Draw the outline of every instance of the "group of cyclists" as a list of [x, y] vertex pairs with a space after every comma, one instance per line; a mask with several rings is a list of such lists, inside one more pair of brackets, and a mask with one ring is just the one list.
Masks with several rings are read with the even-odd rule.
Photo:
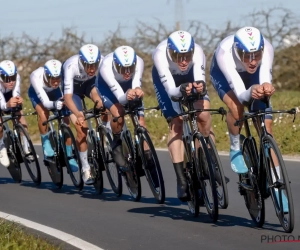
[[[49, 110], [54, 108], [60, 110], [65, 107], [64, 112], [69, 113], [65, 118], [65, 122], [69, 125], [69, 117], [76, 129], [76, 140], [82, 166], [82, 177], [85, 184], [93, 183], [90, 166], [87, 160], [87, 135], [88, 127], [84, 116], [81, 100], [82, 94], [97, 104], [96, 108], [100, 110], [108, 109], [113, 117], [120, 117], [116, 122], [107, 116], [103, 117], [103, 123], [110, 128], [113, 136], [112, 151], [114, 160], [118, 166], [126, 171], [127, 165], [122, 152], [121, 134], [124, 123], [124, 105], [130, 100], [143, 98], [142, 81], [144, 62], [129, 45], [120, 46], [106, 56], [101, 55], [99, 48], [92, 44], [86, 44], [80, 48], [79, 53], [71, 57], [64, 62], [54, 59], [47, 61], [44, 66], [33, 71], [30, 76], [30, 86], [28, 90], [28, 95], [34, 108], [38, 115], [38, 125], [45, 157], [52, 157], [54, 153], [49, 140], [47, 127], [42, 124], [49, 118]], [[266, 104], [260, 100], [264, 97], [269, 97], [276, 91], [272, 85], [272, 67], [274, 52], [272, 45], [266, 40], [258, 29], [254, 27], [243, 27], [234, 34], [223, 39], [215, 50], [210, 69], [210, 79], [220, 98], [228, 109], [226, 120], [230, 139], [230, 154], [231, 168], [235, 173], [242, 174], [248, 171], [242, 155], [240, 141], [240, 128], [234, 126], [234, 122], [242, 118], [245, 107], [254, 110], [263, 108]], [[189, 32], [180, 30], [172, 33], [156, 47], [152, 54], [153, 63], [152, 78], [157, 100], [165, 118], [174, 117], [181, 113], [178, 102], [172, 101], [172, 97], [198, 95], [198, 99], [194, 104], [196, 109], [210, 109], [210, 100], [206, 88], [206, 58], [203, 50]], [[184, 148], [182, 140], [183, 126], [182, 117], [176, 117], [168, 123], [169, 128], [167, 145], [177, 178], [177, 190], [178, 198], [183, 201], [188, 197], [186, 178], [184, 172]], [[3, 112], [24, 102], [20, 94], [21, 77], [17, 72], [16, 65], [11, 61], [5, 60], [0, 63], [0, 107]], [[210, 136], [214, 139], [211, 116], [209, 112], [200, 112], [197, 117], [197, 121], [200, 132], [206, 137]], [[0, 125], [0, 163], [6, 167], [10, 165], [3, 139], [3, 129]], [[265, 124], [268, 132], [272, 134], [272, 116], [266, 116]], [[79, 169], [76, 161], [70, 158], [69, 163], [73, 172]], [[139, 111], [139, 120], [142, 126], [146, 127], [143, 111]], [[71, 154], [71, 142], [66, 141], [67, 154]], [[20, 122], [27, 128], [25, 117], [20, 115]], [[24, 142], [24, 152], [28, 148]], [[287, 199], [283, 197], [283, 204]]]

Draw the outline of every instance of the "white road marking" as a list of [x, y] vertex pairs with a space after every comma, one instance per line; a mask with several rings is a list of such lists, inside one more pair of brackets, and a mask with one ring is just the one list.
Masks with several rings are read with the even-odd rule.
[[31, 228], [52, 236], [67, 243], [76, 247], [77, 248], [85, 250], [105, 250], [103, 249], [98, 247], [75, 236], [71, 235], [59, 230], [49, 227], [43, 225], [23, 218], [9, 214], [2, 212], [0, 212], [0, 218], [21, 224], [29, 228]]

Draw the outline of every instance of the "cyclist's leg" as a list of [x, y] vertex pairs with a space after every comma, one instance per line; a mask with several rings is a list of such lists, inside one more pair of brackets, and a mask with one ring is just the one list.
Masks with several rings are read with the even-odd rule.
[[[179, 199], [183, 199], [187, 198], [187, 183], [186, 178], [184, 172], [184, 146], [182, 140], [183, 126], [183, 122], [181, 116], [173, 119], [169, 124], [168, 143], [167, 141], [168, 148], [177, 178], [177, 194]], [[155, 67], [153, 67], [152, 74], [154, 87], [157, 99], [164, 116], [167, 120], [168, 117], [174, 117], [180, 113], [180, 109], [178, 103], [173, 102], [168, 95], [162, 83], [161, 83], [159, 75]]]
[[[82, 126], [78, 125], [76, 122], [77, 118], [74, 114], [70, 114], [70, 118], [76, 130], [76, 142], [79, 153], [80, 160], [82, 164], [82, 174], [83, 181], [87, 184], [89, 184], [93, 182], [93, 180], [90, 171], [90, 166], [88, 162], [87, 151], [87, 132], [88, 128], [86, 120]], [[83, 109], [80, 96], [76, 95], [78, 94], [73, 94], [72, 98], [78, 110], [78, 111], [82, 112]]]
[[227, 125], [230, 139], [230, 153], [231, 167], [234, 172], [239, 173], [246, 173], [248, 170], [244, 161], [241, 150], [240, 139], [240, 128], [234, 125], [235, 121], [243, 117], [244, 107], [240, 102], [234, 93], [224, 75], [218, 66], [217, 62], [214, 56], [212, 65], [210, 71], [211, 81], [221, 100], [225, 103], [229, 110], [226, 116]]
[[[3, 132], [3, 126], [0, 126], [0, 163], [5, 167], [9, 167], [10, 163], [7, 153], [7, 150], [5, 146]], [[2, 120], [0, 117], [0, 122], [2, 122]]]

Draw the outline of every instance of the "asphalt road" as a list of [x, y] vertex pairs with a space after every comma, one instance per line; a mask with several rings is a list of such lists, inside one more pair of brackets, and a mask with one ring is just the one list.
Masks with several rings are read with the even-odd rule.
[[[23, 181], [20, 185], [13, 182], [7, 170], [1, 166], [0, 171], [0, 211], [11, 214], [69, 233], [104, 249], [126, 250], [131, 249], [155, 250], [162, 249], [282, 249], [300, 249], [300, 242], [279, 243], [271, 244], [272, 242], [282, 240], [300, 240], [300, 218], [299, 214], [300, 202], [299, 188], [300, 162], [285, 162], [291, 182], [295, 209], [295, 228], [291, 235], [285, 234], [276, 216], [271, 199], [266, 200], [266, 222], [262, 229], [254, 228], [252, 221], [245, 206], [243, 199], [238, 192], [237, 185], [238, 177], [230, 170], [228, 156], [221, 156], [222, 163], [225, 173], [231, 180], [228, 184], [229, 198], [229, 207], [225, 210], [220, 210], [219, 221], [212, 223], [204, 207], [201, 207], [199, 218], [194, 218], [190, 215], [187, 205], [179, 201], [176, 197], [176, 183], [174, 170], [167, 152], [159, 151], [158, 153], [163, 172], [166, 189], [166, 202], [162, 205], [156, 204], [145, 178], [142, 176], [142, 198], [140, 202], [133, 202], [125, 186], [123, 188], [123, 195], [118, 198], [112, 193], [107, 179], [104, 172], [104, 192], [101, 196], [94, 193], [93, 187], [87, 185], [80, 193], [73, 187], [69, 176], [65, 173], [65, 184], [61, 190], [53, 186], [47, 171], [40, 159], [42, 174], [42, 183], [40, 187], [36, 187], [31, 181], [24, 165], [23, 172]], [[41, 157], [41, 146], [36, 146], [37, 152]]]

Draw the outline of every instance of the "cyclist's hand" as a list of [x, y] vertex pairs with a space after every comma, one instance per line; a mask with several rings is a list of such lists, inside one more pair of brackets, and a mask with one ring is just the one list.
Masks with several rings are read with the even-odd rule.
[[19, 96], [17, 96], [15, 97], [18, 104], [23, 104], [23, 98]]
[[265, 95], [264, 89], [262, 85], [256, 84], [252, 86], [251, 89], [251, 97], [255, 99], [262, 99]]
[[79, 112], [79, 114], [77, 116], [76, 124], [80, 126], [84, 126], [83, 125], [85, 121], [85, 120], [84, 116], [82, 112]]
[[144, 95], [144, 93], [141, 88], [137, 87], [136, 89], [135, 87], [135, 95], [139, 98], [143, 97]]
[[204, 89], [203, 83], [196, 84], [198, 83], [194, 82], [193, 83], [193, 87], [196, 89], [197, 93], [202, 93]]
[[275, 89], [273, 85], [269, 83], [266, 82], [262, 84], [265, 96], [271, 96], [275, 91]]
[[14, 97], [10, 98], [11, 99], [7, 102], [6, 106], [9, 108], [16, 107], [18, 104], [18, 99], [15, 97]]
[[127, 100], [133, 100], [136, 96], [136, 92], [135, 91], [137, 90], [133, 89], [128, 89], [126, 96], [127, 96]]
[[192, 93], [192, 89], [193, 87], [192, 83], [183, 83], [185, 84], [181, 84], [180, 87], [180, 92], [181, 92], [183, 96], [188, 96]]
[[63, 108], [64, 103], [62, 101], [58, 100], [54, 102], [54, 105], [55, 109], [60, 110]]

